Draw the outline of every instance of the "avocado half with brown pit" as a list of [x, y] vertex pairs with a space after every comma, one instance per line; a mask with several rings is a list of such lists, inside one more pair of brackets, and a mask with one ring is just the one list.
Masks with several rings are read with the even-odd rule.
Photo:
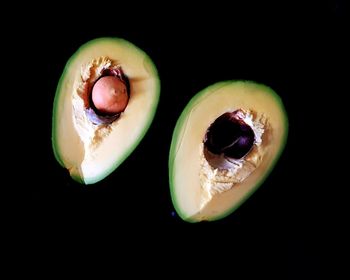
[[228, 81], [215, 84], [207, 88], [193, 97], [182, 113], [177, 122], [174, 130], [169, 157], [169, 169], [170, 187], [173, 204], [177, 212], [182, 219], [189, 222], [210, 221], [221, 219], [234, 211], [261, 185], [276, 163], [284, 148], [288, 132], [288, 119], [281, 99], [273, 90], [266, 86], [248, 81]]
[[154, 117], [158, 103], [160, 90], [160, 83], [156, 68], [148, 55], [130, 42], [117, 38], [99, 38], [86, 43], [70, 58], [59, 81], [54, 101], [52, 129], [52, 140], [53, 150], [56, 158], [61, 165], [69, 170], [70, 174], [75, 180], [85, 184], [91, 184], [100, 181], [116, 169], [134, 150], [146, 133]]

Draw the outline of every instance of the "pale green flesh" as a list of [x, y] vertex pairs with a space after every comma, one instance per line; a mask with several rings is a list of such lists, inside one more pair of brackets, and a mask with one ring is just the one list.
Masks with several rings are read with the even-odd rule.
[[[114, 38], [99, 38], [84, 44], [68, 61], [58, 84], [54, 101], [52, 125], [52, 144], [54, 153], [57, 160], [61, 165], [69, 170], [72, 178], [76, 181], [86, 184], [93, 184], [103, 179], [115, 170], [131, 153], [138, 145], [146, 133], [153, 120], [159, 100], [160, 84], [156, 68], [148, 55], [132, 44], [122, 39]], [[74, 84], [79, 77], [81, 65], [101, 56], [106, 56], [118, 62], [129, 79], [131, 88], [131, 93], [128, 106], [110, 135], [103, 140], [96, 152], [96, 160], [86, 160], [84, 148], [80, 137], [76, 131], [73, 123], [72, 102], [71, 98]]]
[[[278, 95], [271, 89], [263, 85], [247, 81], [228, 81], [215, 84], [205, 89], [193, 97], [183, 111], [176, 124], [173, 134], [169, 157], [169, 172], [170, 188], [173, 204], [177, 212], [182, 219], [189, 222], [196, 222], [204, 220], [212, 221], [224, 218], [235, 210], [258, 189], [272, 170], [285, 147], [288, 131], [288, 119], [282, 102]], [[196, 208], [201, 191], [200, 186], [197, 182], [199, 153], [197, 152], [204, 136], [206, 129], [215, 118], [226, 111], [243, 107], [245, 109], [255, 109], [263, 111], [268, 117], [271, 111], [269, 122], [273, 125], [271, 141], [266, 161], [243, 182], [235, 186], [230, 190], [214, 197], [205, 208], [200, 210]], [[266, 107], [263, 106], [266, 99]]]

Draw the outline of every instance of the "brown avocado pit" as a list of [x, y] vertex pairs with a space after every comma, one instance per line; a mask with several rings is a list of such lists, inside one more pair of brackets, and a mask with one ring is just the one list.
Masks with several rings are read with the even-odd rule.
[[[119, 118], [121, 114], [127, 106], [130, 95], [130, 85], [129, 80], [125, 74], [120, 66], [116, 67], [117, 68], [106, 69], [102, 72], [100, 77], [95, 81], [92, 87], [88, 90], [87, 97], [87, 102], [85, 102], [85, 107], [86, 105], [85, 112], [87, 117], [93, 124], [98, 125], [105, 125], [110, 124]], [[95, 86], [99, 81], [106, 77], [112, 77], [116, 79], [120, 82], [121, 86], [119, 86], [123, 92], [126, 91], [127, 99], [118, 111], [112, 113], [105, 110], [98, 109], [95, 105], [93, 99], [93, 93]]]

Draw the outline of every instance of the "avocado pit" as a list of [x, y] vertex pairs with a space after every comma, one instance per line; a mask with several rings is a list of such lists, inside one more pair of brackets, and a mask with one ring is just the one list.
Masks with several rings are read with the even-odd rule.
[[126, 108], [129, 100], [130, 90], [128, 78], [124, 74], [121, 67], [117, 66], [118, 67], [108, 68], [101, 72], [100, 77], [90, 86], [91, 90], [88, 90], [86, 97], [88, 99], [85, 110], [88, 118], [94, 125], [105, 125], [114, 122]]
[[109, 115], [110, 114], [112, 115], [120, 113], [125, 110], [128, 101], [128, 97], [127, 90], [126, 86], [120, 79], [113, 76], [106, 76], [101, 78], [97, 81], [93, 87], [92, 92], [92, 101], [96, 109], [103, 114]]
[[255, 135], [253, 130], [244, 120], [244, 112], [241, 110], [237, 110], [232, 112], [227, 112], [218, 117], [209, 127], [205, 135], [204, 144], [205, 149], [204, 154], [206, 158], [213, 167], [220, 168], [227, 168], [229, 164], [227, 161], [241, 159], [252, 149], [255, 139]]

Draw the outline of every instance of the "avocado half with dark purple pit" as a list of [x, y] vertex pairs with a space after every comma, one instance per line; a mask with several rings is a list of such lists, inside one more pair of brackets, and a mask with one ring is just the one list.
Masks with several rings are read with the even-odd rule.
[[264, 85], [248, 81], [227, 81], [212, 85], [195, 95], [185, 108], [177, 121], [173, 134], [169, 158], [169, 173], [171, 197], [176, 211], [182, 219], [189, 222], [212, 221], [224, 218], [235, 210], [249, 197], [253, 194], [264, 181], [275, 165], [284, 149], [288, 133], [288, 118], [281, 99], [272, 89]]
[[[93, 184], [103, 179], [115, 170], [131, 153], [135, 149], [146, 133], [153, 120], [158, 105], [160, 90], [160, 83], [156, 67], [146, 53], [128, 41], [117, 38], [100, 38], [88, 42], [79, 48], [67, 63], [58, 84], [54, 101], [52, 128], [52, 144], [54, 153], [57, 160], [64, 168], [68, 169], [72, 178], [79, 182], [86, 184]], [[121, 90], [114, 89], [113, 93], [122, 96], [124, 104], [120, 106], [113, 106], [120, 109], [113, 112], [106, 112], [97, 108], [94, 103], [92, 96], [95, 87], [101, 82], [104, 77], [109, 77], [120, 85]], [[119, 102], [117, 97], [115, 102]]]

